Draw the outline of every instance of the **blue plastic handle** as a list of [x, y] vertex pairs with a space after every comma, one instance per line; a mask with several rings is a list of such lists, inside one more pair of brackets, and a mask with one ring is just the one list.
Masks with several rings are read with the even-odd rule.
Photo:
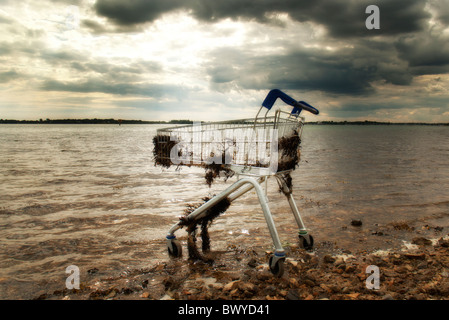
[[313, 114], [318, 115], [320, 111], [304, 101], [299, 101], [297, 106], [294, 107], [292, 111], [292, 114], [300, 113], [302, 108], [303, 109], [306, 110], [312, 113]]
[[280, 90], [278, 89], [272, 89], [268, 94], [262, 104], [262, 106], [270, 110], [274, 104], [277, 99], [279, 98], [285, 103], [294, 107], [291, 114], [298, 114], [304, 109], [314, 114], [319, 114], [318, 110], [307, 103], [303, 101], [297, 101], [292, 98]]

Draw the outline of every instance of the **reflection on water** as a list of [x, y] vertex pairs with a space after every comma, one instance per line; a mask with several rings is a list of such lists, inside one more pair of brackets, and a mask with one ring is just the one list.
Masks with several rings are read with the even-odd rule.
[[[0, 130], [0, 265], [0, 298], [32, 298], [43, 288], [61, 288], [66, 280], [65, 268], [70, 265], [78, 265], [82, 273], [96, 267], [101, 275], [114, 275], [130, 268], [144, 267], [166, 259], [165, 234], [183, 211], [186, 203], [199, 201], [203, 196], [216, 194], [231, 182], [217, 181], [210, 190], [204, 182], [204, 171], [198, 167], [166, 170], [152, 166], [152, 139], [159, 125], [1, 125]], [[400, 244], [409, 234], [388, 227], [400, 220], [420, 228], [415, 232], [432, 235], [432, 226], [444, 227], [443, 234], [447, 233], [449, 206], [449, 170], [447, 163], [449, 152], [449, 128], [418, 126], [320, 126], [306, 125], [303, 135], [301, 166], [293, 173], [294, 194], [306, 224], [311, 230], [317, 243], [330, 242], [352, 250], [386, 248]], [[212, 249], [223, 249], [230, 243], [252, 246], [257, 250], [271, 249], [271, 240], [256, 197], [251, 193], [239, 199], [211, 228]], [[270, 205], [282, 241], [286, 244], [296, 242], [296, 225], [285, 197], [278, 192], [276, 182], [270, 181], [268, 191]], [[351, 219], [362, 219], [363, 227], [355, 228], [350, 225]], [[177, 235], [185, 241], [185, 232], [180, 230]]]

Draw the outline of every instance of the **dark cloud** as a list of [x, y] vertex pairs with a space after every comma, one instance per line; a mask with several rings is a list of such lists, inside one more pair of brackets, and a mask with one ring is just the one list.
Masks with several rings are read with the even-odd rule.
[[352, 48], [347, 48], [336, 51], [334, 56], [339, 57], [343, 56], [350, 60], [357, 69], [363, 66], [372, 71], [370, 81], [377, 80], [381, 80], [396, 85], [409, 85], [412, 81], [413, 77], [409, 67], [408, 63], [399, 57], [394, 41], [366, 39], [360, 39], [352, 42]]
[[85, 27], [91, 32], [95, 34], [99, 34], [106, 33], [109, 31], [105, 26], [101, 24], [96, 21], [89, 19], [84, 19], [81, 21], [81, 25], [84, 27]]
[[236, 49], [218, 50], [211, 53], [214, 58], [208, 71], [213, 88], [227, 89], [224, 83], [228, 84], [231, 82], [241, 88], [250, 89], [280, 88], [298, 90], [316, 90], [333, 94], [354, 95], [370, 94], [375, 92], [372, 85], [373, 81], [381, 81], [398, 85], [407, 85], [411, 83], [412, 75], [408, 69], [408, 64], [397, 58], [394, 44], [381, 44], [375, 41], [364, 41], [351, 48], [344, 48], [333, 51], [322, 49], [315, 49], [305, 48], [294, 50], [282, 55], [255, 56], [249, 52], [240, 51]]
[[[426, 0], [318, 0], [314, 1], [306, 0], [281, 0], [277, 1], [267, 0], [232, 0], [220, 1], [198, 0], [154, 0], [150, 1], [142, 0], [123, 1], [117, 0], [98, 0], [95, 5], [97, 14], [108, 18], [119, 25], [132, 25], [154, 21], [164, 14], [178, 10], [183, 10], [190, 13], [199, 20], [211, 22], [218, 21], [225, 18], [254, 20], [264, 23], [270, 23], [276, 20], [275, 13], [287, 13], [294, 20], [302, 22], [309, 21], [325, 26], [329, 34], [336, 37], [372, 36], [382, 34], [392, 35], [417, 31], [423, 29], [430, 15], [424, 9]], [[380, 8], [381, 16], [381, 30], [366, 30], [365, 21], [368, 16], [365, 12], [367, 5], [376, 5]]]
[[362, 28], [364, 36], [368, 34], [372, 35], [376, 34], [394, 36], [402, 34], [407, 34], [424, 30], [427, 28], [428, 19], [432, 16], [425, 10], [426, 0], [396, 0], [394, 1], [386, 0], [384, 1], [371, 1], [365, 2], [365, 5], [369, 4], [377, 4], [380, 10], [380, 30], [375, 30], [376, 32]]
[[[405, 108], [404, 104], [398, 103], [394, 103], [390, 102], [386, 104], [381, 101], [362, 102], [358, 101], [359, 102], [350, 102], [346, 103], [342, 106], [336, 107], [331, 111], [336, 114], [345, 113], [351, 114], [359, 112], [365, 114], [371, 114], [380, 110], [386, 110], [384, 109], [393, 110], [399, 110]], [[411, 106], [406, 106], [409, 107]]]
[[401, 37], [396, 41], [395, 45], [401, 59], [408, 62], [411, 69], [414, 74], [434, 74], [447, 72], [449, 65], [449, 37], [441, 35], [433, 35], [429, 33], [420, 33], [405, 37]]
[[[445, 49], [436, 54], [434, 50], [439, 47], [445, 48], [444, 39], [426, 38], [430, 13], [425, 9], [427, 0], [306, 0], [236, 0], [218, 1], [196, 0], [156, 0], [152, 1], [136, 0], [126, 2], [117, 0], [98, 0], [95, 5], [97, 14], [106, 17], [119, 26], [132, 26], [156, 20], [166, 13], [182, 10], [200, 21], [210, 23], [228, 18], [235, 20], [252, 20], [267, 24], [273, 23], [278, 13], [287, 13], [292, 20], [303, 22], [311, 22], [324, 26], [328, 32], [321, 42], [350, 39], [346, 46], [341, 46], [337, 51], [329, 51], [322, 49], [288, 49], [289, 44], [285, 44], [286, 54], [260, 56], [240, 49], [221, 50], [212, 53], [212, 63], [206, 66], [211, 85], [216, 90], [225, 91], [236, 87], [246, 89], [264, 89], [268, 87], [278, 87], [286, 89], [317, 90], [334, 94], [353, 95], [374, 94], [373, 82], [382, 81], [396, 85], [410, 85], [414, 75], [420, 74], [437, 73], [445, 69], [449, 55]], [[365, 26], [365, 21], [368, 16], [365, 12], [367, 5], [377, 5], [380, 9], [380, 30], [368, 30]], [[91, 28], [101, 31], [101, 26], [90, 24]], [[435, 0], [437, 6], [447, 0]], [[383, 36], [380, 41], [373, 36]]]
[[104, 81], [103, 79], [92, 78], [85, 81], [77, 81], [65, 82], [54, 80], [45, 80], [41, 86], [41, 90], [50, 91], [77, 92], [84, 93], [92, 93], [94, 92], [120, 95], [143, 96], [157, 98], [168, 96], [180, 97], [185, 93], [185, 89], [176, 85], [153, 84], [119, 83], [112, 83], [108, 81]]
[[146, 22], [153, 21], [162, 15], [163, 13], [172, 11], [183, 7], [192, 1], [178, 0], [163, 0], [149, 1], [141, 0], [119, 1], [121, 0], [103, 1], [96, 1], [95, 9], [98, 14], [109, 18], [119, 25], [132, 25]]
[[19, 74], [15, 71], [13, 70], [9, 70], [11, 71], [1, 72], [0, 73], [0, 83], [6, 83], [15, 79], [19, 78]]
[[[388, 101], [388, 103], [381, 99], [371, 99], [367, 101], [349, 101], [339, 106], [336, 106], [328, 110], [328, 115], [332, 117], [341, 118], [347, 118], [361, 116], [366, 117], [379, 115], [377, 114], [386, 112], [400, 114], [402, 110], [407, 109], [416, 109], [414, 110], [424, 109], [426, 114], [431, 115], [439, 115], [446, 111], [447, 97], [431, 97], [427, 96], [423, 97], [415, 96], [404, 97], [403, 101]], [[385, 118], [384, 121], [394, 121], [394, 119]], [[413, 101], [413, 104], [407, 103], [407, 101]]]
[[375, 77], [375, 67], [366, 64], [358, 66], [348, 57], [343, 57], [336, 59], [335, 55], [317, 51], [309, 52], [306, 51], [302, 52], [294, 52], [286, 56], [272, 57], [264, 59], [256, 64], [261, 68], [266, 65], [270, 65], [269, 71], [267, 77], [271, 87], [279, 87], [287, 89], [318, 90], [338, 94], [350, 94], [354, 95], [365, 94], [372, 92], [372, 88], [370, 83]]
[[214, 83], [225, 83], [230, 82], [234, 80], [238, 77], [238, 73], [236, 69], [232, 67], [226, 66], [219, 66], [217, 67], [213, 67], [208, 70], [208, 73], [211, 77], [211, 81]]
[[80, 21], [82, 27], [87, 29], [90, 33], [99, 35], [102, 34], [119, 33], [136, 32], [140, 32], [144, 29], [138, 25], [118, 25], [103, 24], [91, 19], [84, 19]]

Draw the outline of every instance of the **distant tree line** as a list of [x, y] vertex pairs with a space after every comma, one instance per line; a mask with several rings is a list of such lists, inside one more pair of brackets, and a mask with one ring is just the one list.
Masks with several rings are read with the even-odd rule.
[[187, 120], [172, 120], [168, 122], [166, 121], [156, 121], [136, 120], [114, 119], [99, 119], [95, 118], [91, 119], [48, 119], [31, 120], [20, 120], [4, 119], [0, 119], [0, 124], [190, 124], [194, 122]]

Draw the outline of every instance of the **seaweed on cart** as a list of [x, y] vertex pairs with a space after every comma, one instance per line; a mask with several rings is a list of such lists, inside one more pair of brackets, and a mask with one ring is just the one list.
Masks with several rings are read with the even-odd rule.
[[187, 227], [188, 238], [187, 242], [188, 246], [189, 258], [193, 260], [201, 260], [209, 263], [211, 260], [200, 253], [197, 246], [197, 231], [199, 225], [201, 228], [202, 252], [206, 253], [210, 251], [210, 239], [208, 229], [212, 224], [214, 219], [225, 212], [230, 206], [231, 202], [227, 197], [217, 203], [206, 211], [204, 217], [194, 220], [189, 220], [189, 215], [206, 202], [210, 200], [209, 196], [202, 199], [204, 203], [187, 204], [187, 207], [184, 212], [186, 214], [180, 218], [180, 225]]

